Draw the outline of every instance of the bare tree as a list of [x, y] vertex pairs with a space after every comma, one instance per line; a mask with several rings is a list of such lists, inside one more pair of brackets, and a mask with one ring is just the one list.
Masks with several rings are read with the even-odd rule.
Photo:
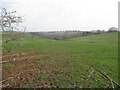
[[[12, 31], [18, 31], [25, 32], [26, 28], [22, 26], [20, 26], [24, 29], [20, 30], [22, 29], [19, 30], [18, 28], [19, 24], [23, 22], [23, 17], [16, 14], [18, 13], [15, 11], [8, 12], [5, 8], [3, 8], [1, 9], [0, 18], [0, 25], [2, 32], [4, 32], [8, 31], [10, 33], [7, 33], [8, 38], [6, 39], [4, 39], [6, 40], [2, 42], [2, 45], [4, 45], [9, 42], [12, 41], [17, 40], [18, 39], [17, 34]], [[3, 35], [6, 35], [6, 33], [3, 33]]]
[[16, 29], [17, 30], [18, 30], [17, 27], [19, 24], [20, 23], [22, 22], [22, 17], [17, 15], [16, 11], [8, 12], [7, 11], [5, 8], [2, 8], [1, 16], [0, 17], [0, 22], [1, 20], [0, 24], [2, 28], [2, 31], [12, 31]]

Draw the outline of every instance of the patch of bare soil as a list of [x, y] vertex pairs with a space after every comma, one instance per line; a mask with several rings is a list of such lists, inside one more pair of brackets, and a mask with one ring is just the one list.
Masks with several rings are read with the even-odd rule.
[[[54, 78], [52, 78], [56, 76], [56, 71], [52, 69], [52, 67], [48, 65], [50, 64], [45, 64], [44, 59], [47, 63], [48, 60], [51, 60], [50, 57], [64, 57], [71, 56], [71, 54], [66, 54], [62, 55], [64, 54], [59, 55], [51, 54], [41, 54], [43, 55], [29, 56], [19, 56], [19, 55], [15, 57], [14, 56], [14, 55], [3, 56], [3, 61], [8, 61], [1, 64], [5, 65], [3, 64], [9, 63], [13, 65], [10, 67], [4, 67], [3, 65], [2, 73], [2, 81], [1, 81], [3, 85], [2, 87], [5, 88], [15, 88], [17, 87], [22, 88], [26, 85], [27, 85], [34, 88], [45, 88], [52, 87], [57, 88], [60, 86], [55, 85], [54, 82], [52, 82]], [[88, 65], [84, 62], [80, 62], [83, 64], [85, 64], [85, 67], [88, 67], [88, 71], [83, 70], [86, 72], [88, 72], [89, 75], [85, 77], [86, 80], [89, 80], [91, 76], [92, 78], [93, 72], [95, 75], [95, 72], [99, 73], [99, 72], [104, 75], [101, 76], [107, 77], [109, 80], [108, 76], [102, 73], [100, 72], [102, 71], [96, 70], [98, 69], [92, 67]], [[80, 88], [85, 86], [89, 84], [90, 83], [86, 83], [86, 82], [86, 81], [82, 83], [84, 84], [81, 84]], [[37, 64], [39, 60], [43, 60], [41, 62], [43, 61], [43, 63], [39, 64]], [[57, 65], [57, 62], [54, 68], [58, 68], [56, 67], [59, 66], [59, 62]], [[73, 55], [76, 56], [80, 56], [80, 54], [72, 54], [73, 57]], [[110, 79], [111, 83], [115, 83], [117, 86], [116, 82], [112, 81], [112, 79]], [[73, 67], [73, 70], [75, 66], [71, 67], [71, 70]], [[84, 78], [84, 77], [81, 76], [81, 78]], [[15, 60], [12, 59], [16, 58], [15, 59]], [[96, 78], [95, 81], [96, 83]], [[84, 70], [84, 67], [83, 68]]]
[[[55, 54], [57, 55], [53, 54], [46, 55], [44, 54], [35, 56], [21, 56], [18, 54], [10, 54], [12, 55], [7, 55], [3, 56], [2, 64], [10, 63], [14, 66], [7, 68], [3, 67], [2, 72], [2, 79], [3, 87], [9, 87], [7, 88], [14, 87], [23, 87], [24, 85], [28, 85], [32, 87], [40, 88], [45, 87], [43, 88], [48, 87], [57, 87], [59, 86], [55, 86], [52, 82], [51, 84], [52, 78], [55, 74], [56, 73], [52, 70], [51, 70], [50, 66], [49, 66], [45, 64], [36, 64], [37, 60], [35, 59], [41, 58], [46, 60], [50, 60], [49, 56], [50, 57], [52, 56], [56, 57], [67, 56], [65, 55], [69, 56], [72, 54], [61, 55]], [[44, 80], [40, 80], [36, 79], [42, 75], [44, 74], [46, 78], [47, 76], [48, 78]], [[33, 55], [33, 52], [29, 52], [29, 55], [31, 54]], [[37, 83], [38, 82], [40, 83]]]
[[[46, 87], [48, 86], [48, 82], [47, 84], [44, 80], [37, 84], [38, 83], [34, 83], [36, 82], [38, 77], [39, 77], [43, 74], [49, 76], [49, 79], [46, 80], [51, 80], [50, 76], [51, 78], [54, 74], [50, 68], [50, 67], [44, 64], [36, 64], [36, 58], [41, 57], [46, 57], [49, 55], [42, 55], [38, 56], [28, 56], [20, 57], [16, 57], [16, 60], [9, 63], [11, 63], [15, 66], [7, 68], [3, 67], [2, 72], [3, 79], [2, 84], [3, 82], [3, 87], [23, 87], [25, 85], [29, 85], [29, 86], [38, 88], [41, 87]], [[6, 57], [2, 58], [4, 59], [3, 61], [7, 60], [10, 61], [7, 59], [11, 59], [14, 57], [10, 56], [12, 57], [8, 57], [4, 58]], [[51, 83], [52, 87], [54, 87], [53, 83], [52, 85]], [[5, 64], [4, 62], [3, 64]]]
[[[48, 58], [52, 56], [53, 57], [58, 57], [71, 56], [71, 54], [47, 54], [35, 55], [37, 56], [33, 55], [35, 56], [30, 56], [30, 51], [29, 53], [29, 57], [28, 54], [26, 55], [21, 56], [18, 54], [6, 55], [2, 57], [2, 62], [0, 62], [0, 63], [4, 62], [2, 63], [12, 61], [24, 60], [37, 58], [41, 58], [48, 57]], [[72, 54], [72, 56], [80, 56], [80, 54]]]
[[[36, 64], [37, 58], [44, 58], [46, 60], [50, 60], [50, 58], [48, 57], [55, 56], [53, 57], [58, 57], [71, 56], [71, 54], [58, 54], [60, 55], [56, 54], [44, 54], [35, 56], [31, 56], [29, 55], [34, 55], [32, 54], [36, 52], [34, 51], [30, 51], [32, 52], [27, 52], [27, 56], [24, 52], [24, 55], [20, 55], [19, 53], [13, 54], [4, 55], [2, 58], [2, 62], [1, 62], [3, 65], [7, 63], [10, 63], [14, 66], [7, 68], [3, 67], [2, 72], [2, 79], [3, 87], [23, 87], [24, 85], [28, 85], [32, 87], [36, 87], [39, 88], [44, 87], [44, 88], [49, 86], [54, 87], [58, 87], [56, 86], [55, 85], [51, 83], [52, 79], [52, 78], [55, 74], [55, 72], [53, 72], [49, 66], [45, 64]], [[47, 81], [43, 80], [40, 80], [42, 81], [38, 83], [34, 83], [38, 80], [36, 78], [41, 76], [41, 74], [44, 74], [46, 77], [50, 77], [46, 79], [48, 80]], [[77, 56], [80, 54], [72, 54], [73, 55]], [[47, 82], [49, 83], [46, 83]]]

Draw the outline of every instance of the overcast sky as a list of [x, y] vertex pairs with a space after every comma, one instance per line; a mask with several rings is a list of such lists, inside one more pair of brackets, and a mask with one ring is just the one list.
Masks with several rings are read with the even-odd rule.
[[28, 32], [29, 31], [40, 31], [59, 30], [98, 30], [96, 29], [104, 30], [108, 30], [108, 28], [113, 27], [118, 27], [118, 1], [120, 0], [0, 0], [0, 7], [4, 7], [8, 9], [7, 10], [11, 11], [15, 10], [19, 13], [17, 14], [24, 16], [24, 20], [25, 18], [23, 25], [26, 26]]

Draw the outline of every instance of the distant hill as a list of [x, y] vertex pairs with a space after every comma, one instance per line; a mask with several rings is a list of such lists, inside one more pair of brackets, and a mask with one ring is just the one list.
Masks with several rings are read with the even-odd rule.
[[108, 33], [105, 31], [53, 31], [49, 32], [31, 32], [30, 31], [31, 35], [35, 36], [39, 36], [39, 37], [51, 39], [60, 40], [65, 40], [76, 37], [86, 36], [91, 35], [99, 34]]

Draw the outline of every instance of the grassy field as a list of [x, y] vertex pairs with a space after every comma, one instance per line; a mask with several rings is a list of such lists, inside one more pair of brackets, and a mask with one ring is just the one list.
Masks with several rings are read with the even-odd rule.
[[[28, 88], [35, 87], [42, 88], [40, 87], [47, 88], [76, 88], [74, 87], [83, 88], [95, 88], [116, 87], [116, 85], [115, 85], [108, 80], [103, 77], [95, 68], [99, 69], [101, 72], [110, 77], [113, 81], [118, 82], [118, 33], [104, 33], [106, 34], [94, 35], [88, 36], [75, 38], [68, 40], [53, 40], [45, 39], [37, 37], [32, 38], [29, 34], [24, 36], [19, 39], [21, 40], [14, 41], [7, 44], [3, 47], [5, 51], [9, 50], [13, 51], [10, 53], [6, 53], [8, 54], [3, 55], [3, 61], [9, 61], [3, 64], [3, 78], [4, 80], [10, 77], [12, 77], [13, 83], [8, 80], [4, 83], [5, 85], [9, 83], [10, 84], [6, 87], [15, 87]], [[16, 56], [16, 61], [12, 61], [14, 56]], [[22, 52], [22, 56], [19, 56], [19, 52]], [[16, 45], [16, 43], [21, 43], [20, 45]], [[8, 38], [3, 36], [3, 40], [4, 39]]]

